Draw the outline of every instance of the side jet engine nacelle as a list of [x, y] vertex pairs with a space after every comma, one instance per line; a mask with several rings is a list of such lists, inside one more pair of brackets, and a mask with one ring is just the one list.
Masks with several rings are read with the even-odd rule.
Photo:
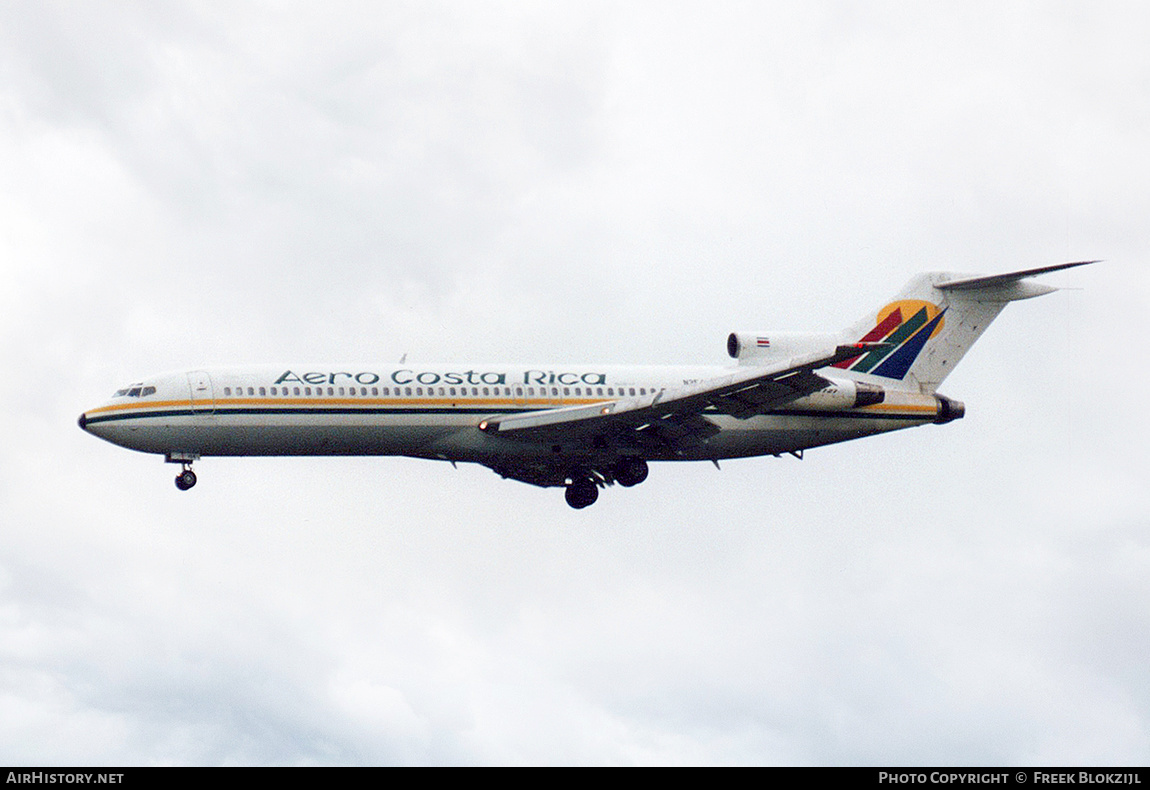
[[727, 350], [729, 355], [741, 363], [762, 364], [824, 350], [833, 351], [840, 341], [836, 335], [824, 333], [776, 332], [732, 332], [727, 338]]
[[857, 408], [882, 403], [886, 394], [882, 387], [852, 380], [835, 380], [823, 389], [789, 403], [788, 408], [824, 411]]

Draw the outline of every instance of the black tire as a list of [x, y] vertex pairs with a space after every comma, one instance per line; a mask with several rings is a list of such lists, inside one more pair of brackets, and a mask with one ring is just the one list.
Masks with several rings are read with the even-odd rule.
[[175, 477], [175, 482], [176, 486], [180, 491], [185, 491], [191, 488], [196, 484], [197, 480], [195, 473], [191, 469], [185, 470]]
[[567, 502], [573, 509], [581, 509], [589, 506], [597, 500], [598, 496], [598, 488], [595, 483], [590, 480], [579, 480], [572, 483], [566, 487], [565, 497]]
[[645, 480], [649, 473], [649, 467], [645, 460], [638, 458], [631, 458], [621, 461], [616, 471], [616, 479], [623, 487], [631, 487], [637, 485]]

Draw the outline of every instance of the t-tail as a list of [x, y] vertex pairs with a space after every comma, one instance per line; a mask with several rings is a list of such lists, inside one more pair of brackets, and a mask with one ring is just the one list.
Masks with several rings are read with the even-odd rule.
[[1083, 261], [989, 276], [972, 276], [946, 272], [922, 273], [913, 278], [898, 296], [880, 309], [875, 317], [865, 318], [839, 335], [842, 343], [880, 344], [877, 348], [832, 366], [848, 377], [896, 389], [933, 393], [1008, 302], [1044, 295], [1059, 289], [1048, 285], [1029, 281], [1029, 277], [1097, 262]]

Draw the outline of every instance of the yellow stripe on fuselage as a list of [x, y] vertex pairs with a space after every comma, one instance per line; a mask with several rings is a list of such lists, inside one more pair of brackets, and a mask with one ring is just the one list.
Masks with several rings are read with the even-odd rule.
[[539, 399], [498, 400], [494, 399], [438, 399], [434, 400], [411, 398], [291, 398], [225, 398], [212, 401], [204, 400], [193, 401], [187, 400], [152, 401], [116, 404], [90, 409], [87, 414], [92, 415], [130, 410], [149, 410], [159, 408], [183, 408], [207, 411], [217, 408], [236, 406], [350, 406], [376, 407], [389, 405], [434, 407], [470, 407], [487, 406], [495, 408], [504, 408], [530, 406], [542, 408], [552, 408], [608, 402], [600, 399], [565, 399], [560, 401]]
[[[206, 414], [216, 409], [232, 407], [353, 407], [374, 408], [391, 406], [425, 408], [471, 408], [486, 407], [494, 410], [529, 407], [545, 409], [613, 402], [600, 399], [516, 399], [470, 398], [466, 399], [372, 398], [223, 398], [212, 401], [172, 400], [139, 402], [108, 405], [89, 410], [87, 415], [95, 415], [136, 410], [143, 411], [165, 408], [189, 409]], [[894, 404], [873, 404], [857, 409], [842, 410], [868, 413], [881, 412], [893, 415], [936, 415], [938, 410], [936, 405]], [[787, 412], [787, 405], [781, 405], [778, 411]], [[835, 412], [827, 411], [829, 417]]]
[[859, 411], [902, 412], [920, 413], [929, 414], [936, 414], [938, 410], [937, 405], [888, 404], [875, 404], [866, 406], [860, 408]]
[[90, 415], [104, 413], [121, 411], [133, 409], [144, 409], [180, 407], [192, 408], [194, 404], [189, 400], [180, 400], [176, 401], [153, 401], [116, 404], [107, 406], [103, 406], [88, 410], [86, 414]]

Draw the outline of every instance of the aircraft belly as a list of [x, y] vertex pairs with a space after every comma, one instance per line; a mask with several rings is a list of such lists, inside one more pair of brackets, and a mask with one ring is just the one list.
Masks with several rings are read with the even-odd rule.
[[710, 417], [721, 429], [719, 433], [700, 445], [682, 448], [680, 452], [663, 456], [667, 460], [705, 460], [779, 454], [846, 441], [927, 423], [930, 420], [880, 419], [863, 419], [856, 416], [841, 417], [804, 416], [774, 414], [742, 419], [723, 416]]
[[212, 423], [199, 426], [196, 441], [201, 455], [423, 455], [422, 448], [447, 432], [457, 429], [457, 419], [450, 416], [388, 415], [263, 415], [255, 419], [249, 417], [221, 415], [213, 419]]
[[139, 451], [157, 453], [185, 453], [205, 456], [290, 455], [425, 455], [424, 447], [473, 419], [463, 415], [330, 415], [271, 414], [247, 415], [210, 414], [189, 416], [127, 418], [94, 426], [90, 430], [110, 442]]

